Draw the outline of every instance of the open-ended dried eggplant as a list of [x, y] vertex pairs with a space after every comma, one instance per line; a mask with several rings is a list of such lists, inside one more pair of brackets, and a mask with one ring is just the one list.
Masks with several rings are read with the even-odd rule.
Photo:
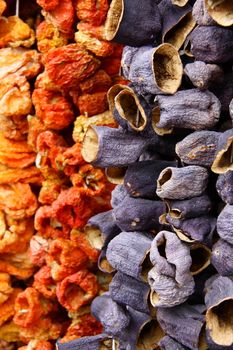
[[198, 217], [206, 214], [211, 210], [212, 206], [210, 198], [205, 194], [203, 194], [203, 195], [184, 200], [179, 200], [181, 201], [176, 200], [172, 201], [167, 200], [166, 203], [168, 207], [168, 211], [169, 215], [171, 218], [180, 219], [185, 219]]
[[197, 89], [178, 91], [174, 96], [168, 96], [158, 95], [156, 99], [158, 106], [154, 108], [152, 118], [152, 125], [156, 133], [159, 133], [160, 129], [171, 130], [174, 128], [184, 128], [196, 130], [201, 130], [211, 128], [216, 125], [220, 117], [221, 105], [217, 97], [209, 91], [201, 91]]
[[124, 183], [124, 178], [127, 167], [109, 167], [105, 169], [105, 174], [109, 182], [115, 185], [120, 185]]
[[198, 165], [202, 166], [211, 167], [214, 160], [217, 149], [218, 141], [220, 133], [213, 131], [208, 131], [202, 130], [204, 131], [198, 131], [194, 132], [187, 136], [181, 141], [176, 144], [176, 152], [180, 159], [185, 163], [191, 165]]
[[162, 42], [166, 42], [171, 44], [179, 50], [187, 36], [195, 26], [195, 22], [192, 17], [192, 7], [188, 4], [182, 7], [175, 6], [170, 0], [162, 0], [159, 5], [159, 10], [163, 19], [162, 30]]
[[[131, 63], [128, 74], [126, 78], [133, 82], [138, 88], [141, 94], [148, 93], [154, 95], [159, 93], [170, 94], [174, 94], [178, 89], [181, 83], [183, 68], [179, 54], [176, 48], [170, 44], [165, 43], [156, 47], [146, 46], [141, 47], [135, 52], [134, 48], [132, 48], [133, 52], [133, 56], [131, 59]], [[126, 49], [123, 52], [122, 64], [124, 67], [124, 53]], [[127, 57], [129, 57], [129, 49], [127, 49]]]
[[127, 327], [130, 321], [130, 318], [126, 310], [111, 299], [110, 295], [107, 293], [100, 295], [93, 300], [91, 307], [91, 311], [95, 318], [101, 322], [104, 328], [104, 332], [109, 335], [116, 336], [120, 336], [121, 332]]
[[206, 287], [205, 303], [207, 307], [206, 318], [206, 326], [210, 336], [213, 342], [219, 345], [224, 346], [233, 346], [233, 317], [232, 319], [233, 311], [233, 282], [232, 278], [219, 276], [208, 283]]
[[215, 64], [206, 64], [205, 62], [199, 61], [195, 61], [195, 62], [187, 64], [184, 69], [184, 73], [188, 76], [193, 85], [201, 90], [205, 90], [209, 88], [211, 86], [215, 84], [217, 84], [223, 80], [223, 76], [224, 74], [222, 68]]
[[160, 340], [159, 345], [160, 349], [163, 350], [188, 350], [188, 348], [182, 345], [169, 336], [166, 335]]
[[226, 0], [204, 0], [206, 8], [209, 14], [213, 19], [215, 21], [220, 25], [225, 27], [232, 26], [233, 24], [233, 5], [232, 1]]
[[194, 276], [199, 274], [210, 266], [211, 260], [211, 250], [207, 246], [202, 243], [198, 242], [197, 242], [190, 245], [190, 253], [192, 261], [192, 264], [190, 270], [191, 274]]
[[149, 285], [125, 274], [118, 271], [114, 276], [109, 286], [109, 291], [111, 296], [113, 300], [120, 304], [127, 305], [141, 312], [145, 313], [150, 314], [149, 297], [150, 289]]
[[124, 199], [124, 198], [128, 196], [128, 193], [124, 185], [117, 185], [112, 192], [111, 201], [111, 206], [114, 208], [118, 206]]
[[142, 3], [141, 0], [113, 0], [110, 6], [105, 24], [105, 38], [125, 45], [136, 46], [140, 46], [154, 43], [159, 39], [161, 30], [161, 17], [156, 2], [152, 0], [147, 1], [146, 3]]
[[212, 250], [211, 262], [220, 275], [225, 276], [233, 276], [233, 266], [232, 262], [233, 250], [233, 245], [230, 244], [222, 239], [220, 239], [213, 245]]
[[111, 273], [116, 272], [116, 269], [110, 265], [110, 264], [107, 259], [106, 254], [107, 248], [107, 244], [106, 244], [102, 247], [98, 260], [98, 266], [99, 270], [105, 273], [106, 274], [113, 274]]
[[222, 239], [226, 241], [230, 244], [233, 244], [233, 205], [231, 205], [227, 204], [223, 209], [219, 215], [217, 219], [217, 231], [219, 235]]
[[134, 134], [127, 134], [121, 129], [116, 129], [108, 127], [94, 126], [90, 126], [87, 131], [85, 135], [82, 147], [82, 155], [85, 161], [89, 162], [99, 167], [127, 166], [129, 164], [133, 163], [138, 160], [139, 157], [149, 144], [149, 140], [138, 135], [136, 138]]
[[139, 198], [125, 197], [125, 199], [116, 207], [113, 210], [114, 215], [117, 226], [123, 231], [143, 231], [158, 232], [162, 227], [159, 221], [159, 217], [165, 212], [165, 205], [162, 201], [158, 201], [147, 199]]
[[118, 270], [130, 276], [142, 281], [147, 281], [147, 276], [148, 272], [152, 266], [149, 260], [149, 252], [152, 240], [149, 236], [144, 233], [138, 232], [123, 232], [119, 234], [119, 235], [112, 239], [108, 245], [107, 252], [106, 256], [110, 264]]
[[148, 272], [148, 279], [151, 289], [150, 302], [155, 307], [172, 307], [186, 301], [193, 292], [195, 287], [194, 280], [190, 272], [192, 261], [189, 247], [178, 238], [175, 233], [167, 231], [161, 231], [155, 238], [152, 243], [150, 253], [150, 259], [154, 267]]
[[224, 174], [221, 174], [219, 175], [216, 183], [216, 187], [218, 194], [223, 201], [224, 203], [232, 205], [233, 203], [233, 171], [228, 171]]
[[211, 170], [215, 173], [219, 174], [223, 174], [230, 170], [233, 170], [233, 129], [230, 129], [220, 134], [217, 147], [215, 158], [212, 164]]
[[128, 166], [124, 179], [124, 184], [130, 196], [135, 197], [139, 197], [143, 198], [154, 199], [157, 197], [156, 192], [157, 187], [156, 182], [158, 178], [161, 171], [165, 168], [171, 166], [175, 166], [177, 162], [156, 160], [154, 161], [141, 161]]
[[208, 26], [206, 25], [215, 25], [216, 23], [213, 19], [209, 14], [206, 8], [205, 4], [205, 0], [196, 0], [193, 6], [193, 8], [192, 15], [198, 25]]
[[125, 130], [141, 132], [145, 129], [151, 119], [151, 108], [141, 96], [137, 96], [135, 92], [130, 87], [117, 84], [112, 87], [108, 92], [108, 96], [109, 108], [113, 115], [115, 119]]
[[205, 333], [204, 326], [205, 318], [198, 309], [196, 304], [194, 307], [185, 303], [184, 304], [170, 308], [158, 308], [157, 313], [157, 319], [165, 333], [173, 338], [180, 343], [192, 350], [204, 350], [208, 349], [205, 339]]
[[208, 172], [205, 168], [198, 166], [189, 166], [181, 168], [168, 167], [162, 170], [157, 181], [157, 188], [156, 193], [160, 198], [175, 199], [185, 199], [201, 195], [205, 190], [207, 186], [208, 182]]
[[225, 63], [233, 59], [233, 28], [225, 28], [218, 26], [198, 26], [192, 32], [189, 37], [191, 44], [191, 51], [197, 61], [198, 60], [203, 61], [209, 63]]

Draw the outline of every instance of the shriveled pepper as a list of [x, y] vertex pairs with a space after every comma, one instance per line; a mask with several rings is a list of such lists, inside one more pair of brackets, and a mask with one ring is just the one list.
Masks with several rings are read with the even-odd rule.
[[72, 0], [59, 0], [57, 4], [54, 8], [50, 10], [42, 11], [42, 13], [45, 17], [46, 21], [51, 22], [54, 26], [58, 28], [58, 30], [64, 33], [66, 33], [70, 35], [72, 34], [73, 25], [74, 21], [74, 10], [72, 2]]
[[67, 310], [72, 311], [77, 311], [80, 307], [89, 303], [98, 293], [99, 287], [96, 276], [87, 270], [82, 270], [66, 278], [60, 283], [58, 284], [57, 289], [57, 296], [58, 300]]
[[53, 279], [51, 275], [51, 269], [50, 267], [45, 265], [46, 266], [41, 267], [41, 268], [34, 276], [34, 278], [33, 287], [42, 294], [45, 298], [52, 299], [56, 298], [56, 284]]
[[105, 20], [109, 6], [108, 0], [76, 0], [76, 7], [77, 15], [79, 19], [97, 26], [103, 23]]
[[0, 322], [0, 326], [1, 326], [14, 315], [15, 311], [14, 305], [15, 307], [15, 301], [18, 295], [22, 290], [16, 287], [5, 302], [1, 304]]
[[71, 241], [75, 242], [75, 243], [88, 257], [91, 261], [96, 262], [97, 262], [100, 252], [96, 249], [92, 247], [89, 241], [86, 236], [85, 232], [80, 231], [82, 230], [77, 230], [73, 229], [70, 234], [70, 237]]
[[13, 292], [13, 287], [12, 289], [11, 284], [10, 275], [7, 273], [1, 273], [0, 271], [0, 304], [4, 303], [9, 297], [12, 292]]
[[39, 25], [36, 30], [37, 46], [39, 51], [43, 53], [48, 52], [50, 49], [67, 45], [68, 41], [68, 36], [64, 33], [60, 32], [57, 27], [52, 24], [45, 21], [44, 21], [39, 24]]
[[16, 47], [23, 46], [28, 47], [30, 47], [34, 44], [35, 40], [35, 35], [34, 31], [30, 28], [28, 24], [24, 22], [17, 16], [11, 16], [7, 18], [5, 17], [1, 17], [0, 20], [0, 48], [3, 48], [7, 46]]
[[49, 246], [49, 241], [42, 237], [38, 235], [35, 235], [31, 238], [30, 243], [30, 247], [29, 251], [30, 261], [35, 265], [39, 266], [43, 266], [45, 263], [45, 261]]
[[1, 254], [0, 263], [0, 271], [4, 272], [16, 277], [21, 280], [27, 279], [32, 276], [34, 271], [34, 267], [30, 261], [28, 252], [23, 253], [12, 254], [6, 253]]

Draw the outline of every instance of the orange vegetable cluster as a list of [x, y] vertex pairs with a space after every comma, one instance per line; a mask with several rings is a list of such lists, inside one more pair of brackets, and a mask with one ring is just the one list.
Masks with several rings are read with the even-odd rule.
[[[113, 185], [108, 182], [103, 170], [95, 168], [83, 160], [81, 153], [81, 147], [85, 131], [90, 124], [117, 126], [107, 106], [107, 91], [117, 81], [128, 83], [118, 76], [122, 49], [120, 45], [107, 42], [104, 38], [104, 25], [109, 5], [109, 0], [36, 0], [44, 19], [38, 12], [38, 18], [28, 24], [16, 16], [0, 17], [0, 105], [1, 109], [0, 122], [0, 277], [0, 339], [7, 342], [16, 342], [19, 350], [55, 350], [55, 342], [59, 337], [62, 342], [85, 336], [94, 335], [102, 332], [102, 326], [90, 313], [90, 303], [96, 295], [107, 290], [110, 278], [97, 271], [96, 263], [100, 252], [92, 246], [85, 232], [85, 225], [91, 216], [110, 209], [110, 197]], [[4, 1], [0, 0], [0, 8], [1, 14], [8, 10]], [[38, 51], [29, 48], [36, 43]], [[76, 22], [78, 31], [75, 33]]]

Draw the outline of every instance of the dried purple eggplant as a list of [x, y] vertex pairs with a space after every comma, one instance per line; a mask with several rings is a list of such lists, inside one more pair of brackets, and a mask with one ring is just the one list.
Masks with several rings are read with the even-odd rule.
[[232, 1], [226, 0], [205, 0], [205, 5], [207, 10], [209, 14], [213, 19], [215, 21], [220, 25], [225, 27], [233, 25], [233, 5]]
[[130, 276], [142, 281], [147, 281], [147, 274], [151, 267], [151, 264], [149, 260], [149, 252], [152, 240], [149, 236], [144, 233], [138, 232], [123, 232], [111, 240], [108, 246], [106, 255], [109, 262], [113, 267], [122, 272]]
[[96, 297], [92, 302], [91, 307], [91, 312], [97, 320], [101, 322], [104, 328], [104, 332], [109, 335], [114, 336], [120, 336], [121, 332], [129, 325], [130, 319], [128, 314], [125, 309], [112, 300], [109, 294], [105, 293], [100, 296]]
[[118, 206], [124, 199], [126, 197], [128, 197], [128, 193], [124, 185], [117, 185], [113, 191], [112, 190], [111, 197], [111, 206], [114, 208]]
[[219, 215], [217, 219], [217, 231], [220, 237], [224, 240], [233, 245], [233, 205], [231, 205], [227, 204], [223, 209]]
[[220, 133], [213, 131], [206, 131], [198, 131], [194, 132], [187, 136], [181, 141], [177, 143], [176, 148], [176, 152], [180, 159], [185, 163], [192, 165], [198, 165], [202, 166], [211, 167], [214, 160], [217, 149], [218, 140], [220, 135]]
[[127, 349], [137, 350], [150, 349], [158, 349], [158, 344], [164, 335], [164, 333], [162, 329], [158, 323], [156, 319], [154, 319], [149, 315], [135, 310], [128, 306], [128, 310], [130, 317], [130, 323], [128, 328], [123, 336], [127, 339], [126, 343], [127, 345]]
[[214, 161], [213, 161], [211, 169], [214, 173], [221, 174], [225, 173], [230, 170], [233, 170], [233, 129], [230, 129], [220, 134], [218, 141], [218, 143], [215, 157]]
[[233, 346], [233, 321], [232, 317], [233, 313], [233, 282], [232, 278], [220, 276], [213, 279], [209, 284], [207, 280], [207, 283], [205, 299], [205, 303], [207, 307], [206, 318], [206, 326], [209, 332], [209, 334], [213, 342], [219, 345], [224, 346]]
[[[133, 47], [133, 55], [130, 67], [129, 74], [125, 77], [137, 85], [140, 94], [149, 93], [154, 95], [159, 93], [170, 94], [174, 94], [178, 89], [181, 83], [183, 68], [177, 49], [170, 44], [164, 43], [155, 48], [150, 46], [144, 46], [140, 48], [135, 52]], [[124, 50], [123, 52], [123, 66], [124, 64]], [[129, 55], [129, 51], [127, 48], [127, 55]]]
[[223, 201], [224, 203], [232, 205], [233, 203], [233, 171], [229, 171], [224, 174], [220, 174], [216, 183], [216, 187], [218, 194]]
[[181, 168], [169, 167], [166, 168], [161, 172], [157, 181], [157, 188], [156, 193], [160, 198], [175, 199], [186, 199], [197, 196], [201, 195], [205, 190], [207, 186], [208, 182], [208, 172], [205, 168], [198, 166], [193, 165]]
[[217, 96], [220, 101], [221, 105], [221, 108], [222, 112], [229, 113], [229, 105], [233, 97], [233, 72], [231, 71], [227, 71], [229, 72], [226, 72], [223, 78], [223, 82], [211, 87], [211, 91]]
[[114, 40], [114, 41], [125, 45], [136, 46], [140, 46], [154, 43], [159, 38], [161, 30], [161, 17], [156, 4], [155, 0], [150, 0], [143, 4], [140, 0], [113, 0], [110, 6], [105, 24], [105, 36], [107, 40]]
[[125, 173], [127, 168], [125, 167], [108, 167], [110, 168], [106, 168], [105, 171], [106, 176], [109, 182], [116, 185], [120, 185], [124, 183], [124, 179]]
[[175, 6], [170, 0], [162, 0], [158, 7], [160, 12], [163, 19], [162, 32], [162, 42], [170, 43], [171, 44], [178, 49], [182, 46], [188, 34], [191, 32], [195, 25], [195, 22], [192, 17], [192, 7], [188, 3], [182, 7]]
[[210, 333], [208, 329], [206, 331], [206, 340], [208, 345], [208, 349], [211, 350], [232, 350], [232, 346], [222, 346], [215, 343], [214, 343], [209, 334]]
[[161, 231], [152, 242], [150, 254], [150, 259], [154, 267], [148, 272], [148, 281], [152, 290], [150, 297], [151, 304], [155, 307], [171, 307], [185, 302], [194, 291], [195, 284], [190, 272], [192, 261], [190, 254], [190, 250], [187, 245], [180, 241], [176, 234], [168, 231]]
[[201, 243], [193, 243], [190, 247], [190, 253], [192, 261], [192, 265], [191, 266], [190, 271], [193, 276], [199, 274], [210, 266], [211, 256], [211, 250], [205, 245]]
[[166, 334], [170, 336], [180, 343], [192, 350], [206, 350], [208, 347], [205, 340], [205, 331], [204, 326], [205, 318], [201, 313], [195, 305], [195, 307], [187, 304], [181, 304], [183, 305], [176, 306], [172, 308], [158, 308], [157, 313], [157, 317], [158, 321]]
[[118, 271], [113, 278], [109, 286], [109, 291], [111, 296], [113, 300], [120, 304], [127, 305], [141, 312], [145, 313], [150, 314], [151, 312], [149, 305], [149, 297], [150, 289], [149, 285], [143, 282], [136, 280], [136, 279]]
[[150, 107], [142, 97], [136, 95], [136, 93], [130, 87], [123, 85], [117, 84], [112, 87], [108, 92], [108, 96], [109, 108], [113, 115], [116, 121], [121, 125], [123, 129], [130, 131], [135, 131], [140, 132], [144, 130], [148, 124], [150, 119], [151, 111]]
[[184, 69], [184, 72], [188, 77], [191, 81], [193, 85], [201, 90], [205, 90], [209, 88], [211, 86], [220, 82], [222, 82], [224, 73], [223, 72], [222, 68], [215, 64], [206, 64], [205, 62], [199, 61], [195, 61], [195, 62], [187, 64]]
[[111, 273], [116, 272], [116, 269], [110, 265], [110, 264], [107, 259], [106, 254], [107, 249], [107, 245], [104, 245], [102, 249], [101, 250], [100, 254], [98, 258], [98, 269], [103, 272], [107, 274], [113, 274]]
[[216, 226], [216, 218], [208, 215], [204, 215], [200, 217], [183, 220], [171, 218], [169, 214], [165, 217], [167, 221], [172, 227], [180, 239], [188, 243], [199, 242], [206, 244], [207, 246], [211, 246], [213, 236]]
[[194, 29], [189, 38], [191, 43], [191, 50], [196, 60], [203, 61], [209, 63], [225, 63], [233, 59], [233, 28], [225, 28], [218, 26], [199, 26]]
[[211, 128], [216, 125], [220, 117], [221, 105], [217, 97], [209, 91], [201, 91], [197, 89], [178, 91], [174, 96], [168, 96], [158, 95], [156, 98], [158, 106], [154, 108], [152, 116], [152, 125], [156, 133], [158, 133], [164, 129], [170, 131], [174, 128], [180, 128], [197, 130], [201, 130]]
[[86, 226], [85, 225], [85, 230], [86, 236], [92, 246], [96, 249], [100, 250], [103, 246], [104, 244], [108, 244], [109, 241], [114, 237], [121, 232], [118, 226], [117, 226], [113, 216], [113, 210], [108, 210], [110, 211], [103, 212], [96, 215], [90, 218]]
[[232, 262], [233, 252], [233, 245], [230, 244], [222, 239], [219, 239], [214, 245], [212, 249], [212, 255], [211, 260], [212, 264], [221, 276], [233, 276], [233, 266]]
[[87, 131], [85, 135], [82, 147], [82, 155], [85, 161], [89, 162], [96, 166], [101, 167], [128, 166], [126, 165], [131, 164], [138, 160], [139, 157], [149, 144], [149, 140], [138, 135], [137, 134], [136, 138], [134, 134], [127, 134], [121, 129], [116, 129], [108, 127], [94, 126], [90, 126]]
[[188, 348], [182, 345], [169, 336], [166, 335], [160, 340], [159, 345], [160, 349], [163, 350], [188, 350]]
[[168, 210], [170, 217], [171, 217], [175, 219], [186, 219], [198, 217], [207, 214], [211, 210], [212, 206], [211, 201], [207, 194], [203, 194], [203, 195], [184, 200], [176, 201], [178, 200], [171, 201], [167, 200], [166, 202], [169, 210]]
[[196, 0], [196, 1], [194, 4], [192, 13], [193, 17], [199, 26], [200, 25], [206, 26], [209, 25], [215, 25], [216, 23], [210, 16], [206, 8], [204, 0]]
[[125, 186], [130, 196], [135, 197], [139, 197], [144, 198], [153, 199], [157, 197], [156, 192], [156, 182], [158, 178], [160, 173], [163, 169], [167, 167], [176, 165], [176, 161], [163, 161], [158, 160], [154, 161], [145, 161], [137, 162], [129, 166], [125, 174], [124, 181]]
[[158, 201], [140, 198], [125, 197], [125, 198], [113, 211], [116, 222], [116, 224], [120, 227], [122, 231], [149, 231], [155, 233], [161, 229], [161, 225], [159, 221], [159, 217], [165, 212], [165, 205], [162, 201]]
[[112, 344], [112, 339], [111, 339], [105, 334], [98, 334], [100, 335], [92, 336], [88, 336], [80, 338], [67, 342], [63, 343], [58, 341], [56, 344], [56, 349], [59, 350], [84, 350], [82, 349], [89, 350], [107, 350], [107, 349], [111, 350], [112, 346], [108, 348], [109, 347], [104, 345], [107, 344]]

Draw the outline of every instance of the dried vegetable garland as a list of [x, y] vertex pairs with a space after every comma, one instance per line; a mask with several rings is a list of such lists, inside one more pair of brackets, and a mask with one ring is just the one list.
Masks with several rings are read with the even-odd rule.
[[90, 302], [97, 296], [107, 291], [111, 278], [97, 270], [98, 249], [91, 244], [96, 237], [85, 229], [85, 225], [91, 216], [110, 209], [110, 194], [115, 185], [108, 182], [104, 170], [95, 168], [84, 160], [80, 153], [85, 131], [89, 125], [105, 125], [116, 128], [117, 124], [108, 109], [107, 90], [116, 83], [127, 84], [127, 80], [119, 76], [122, 45], [107, 42], [104, 38], [104, 23], [109, 6], [108, 1], [69, 0], [57, 1], [20, 2], [19, 17], [12, 14], [16, 2], [0, 0], [0, 37], [0, 106], [1, 110], [0, 149], [0, 211], [1, 229], [0, 252], [0, 349], [23, 349], [51, 350], [55, 348], [55, 341], [59, 338], [61, 342], [102, 333], [102, 325], [90, 314]]
[[233, 1], [193, 0], [112, 0], [105, 23], [105, 34], [107, 39], [125, 45], [122, 56], [121, 67], [124, 77], [130, 81], [130, 85], [117, 84], [108, 90], [109, 109], [118, 124], [118, 128], [96, 125], [87, 127], [83, 142], [81, 153], [86, 161], [99, 168], [105, 168], [110, 179], [117, 185], [113, 191], [111, 201], [112, 209], [89, 218], [86, 229], [94, 235], [93, 247], [98, 247], [100, 254], [98, 261], [99, 269], [113, 276], [109, 286], [109, 291], [94, 299], [91, 306], [92, 313], [103, 325], [102, 335], [81, 338], [67, 343], [57, 342], [59, 350], [79, 349], [162, 350], [206, 350], [233, 349], [233, 228], [233, 176], [232, 142], [233, 90], [232, 78], [233, 48]]

